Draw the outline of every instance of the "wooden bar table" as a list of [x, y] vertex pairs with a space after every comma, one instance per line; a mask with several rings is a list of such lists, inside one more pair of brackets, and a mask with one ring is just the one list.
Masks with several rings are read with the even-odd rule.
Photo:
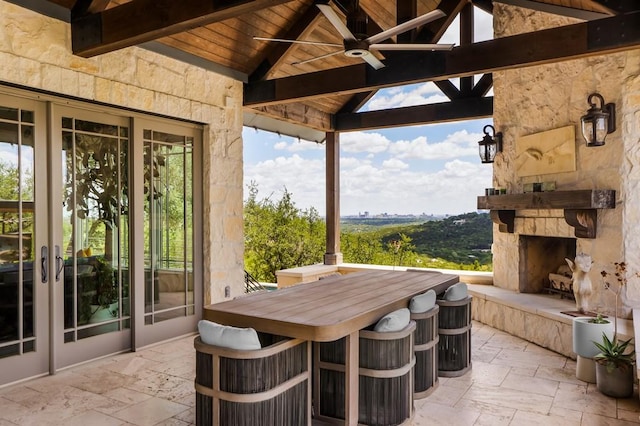
[[460, 280], [457, 275], [426, 271], [393, 271], [382, 270], [352, 273], [340, 276], [332, 276], [316, 282], [301, 284], [270, 292], [261, 292], [204, 307], [204, 318], [222, 324], [240, 327], [251, 327], [261, 332], [318, 342], [328, 342], [346, 338], [345, 388], [345, 424], [356, 425], [358, 421], [359, 330], [373, 324], [388, 313], [401, 308], [406, 308], [411, 298], [430, 289], [440, 293]]

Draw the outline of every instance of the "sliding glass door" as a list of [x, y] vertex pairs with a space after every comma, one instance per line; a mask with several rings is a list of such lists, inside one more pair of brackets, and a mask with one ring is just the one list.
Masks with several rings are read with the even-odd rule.
[[50, 372], [102, 356], [133, 349], [194, 331], [202, 310], [202, 213], [201, 127], [192, 124], [120, 114], [116, 111], [80, 105], [73, 107], [58, 103], [0, 94], [0, 385]]
[[50, 271], [49, 267], [47, 210], [48, 206], [46, 164], [47, 152], [45, 128], [45, 109], [43, 104], [25, 99], [0, 96], [0, 384], [31, 376], [46, 374], [49, 370]]
[[57, 367], [62, 367], [104, 355], [129, 349], [131, 345], [129, 243], [129, 144], [130, 124], [127, 118], [62, 107], [53, 107], [53, 114], [53, 158], [51, 163], [54, 231], [52, 248], [56, 259], [55, 274], [58, 290], [57, 307], [62, 317], [56, 324]]

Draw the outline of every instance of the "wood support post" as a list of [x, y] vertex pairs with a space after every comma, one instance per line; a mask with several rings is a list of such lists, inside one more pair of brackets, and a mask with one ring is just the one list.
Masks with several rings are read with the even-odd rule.
[[342, 263], [342, 254], [340, 251], [340, 188], [339, 169], [340, 156], [339, 133], [333, 132], [327, 132], [326, 135], [326, 226], [326, 251], [324, 257], [324, 264], [329, 265], [336, 265]]

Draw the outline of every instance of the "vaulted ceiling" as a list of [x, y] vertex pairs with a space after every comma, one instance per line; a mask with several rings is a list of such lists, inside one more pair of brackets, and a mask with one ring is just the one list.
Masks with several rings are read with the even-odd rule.
[[[260, 123], [257, 127], [277, 129], [277, 123], [285, 123], [285, 133], [296, 134], [295, 129], [311, 129], [317, 133], [429, 123], [492, 116], [492, 98], [485, 96], [491, 88], [493, 71], [640, 48], [640, 0], [498, 0], [503, 3], [579, 18], [578, 24], [480, 42], [473, 41], [473, 14], [476, 7], [492, 14], [494, 1], [486, 0], [182, 0], [48, 0], [70, 11], [73, 53], [86, 58], [130, 46], [153, 42], [166, 50], [213, 64], [222, 72], [244, 81], [245, 124]], [[433, 80], [450, 102], [371, 112], [357, 111], [378, 89]], [[437, 9], [444, 12], [443, 16], [378, 42], [386, 50], [355, 50], [343, 43], [342, 23], [359, 41]], [[395, 51], [388, 45], [437, 43], [458, 14], [460, 18], [460, 45], [450, 50], [425, 50]], [[262, 40], [255, 37], [310, 42], [306, 43]], [[376, 70], [371, 64], [379, 61], [385, 66]], [[451, 78], [461, 78], [457, 86], [450, 82]], [[365, 62], [360, 54], [375, 56]]]

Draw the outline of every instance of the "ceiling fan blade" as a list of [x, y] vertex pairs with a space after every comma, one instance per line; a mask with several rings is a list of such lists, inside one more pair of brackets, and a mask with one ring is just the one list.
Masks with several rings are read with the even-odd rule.
[[340, 34], [344, 40], [350, 41], [354, 41], [357, 39], [353, 34], [347, 27], [340, 17], [329, 4], [316, 4], [319, 9]]
[[386, 66], [374, 55], [370, 53], [361, 56], [360, 57], [376, 70], [378, 70]]
[[323, 55], [311, 58], [306, 60], [293, 62], [292, 61], [291, 65], [300, 65], [304, 64], [318, 60], [327, 58], [335, 55], [344, 53], [344, 49], [339, 51], [333, 52]]
[[260, 37], [254, 36], [253, 39], [263, 41], [285, 42], [286, 43], [301, 44], [321, 46], [326, 46], [342, 48], [344, 45], [333, 43], [318, 42], [299, 40], [292, 40], [286, 39], [272, 38]]
[[440, 18], [447, 15], [439, 9], [436, 9], [432, 11], [412, 19], [408, 21], [372, 36], [366, 39], [365, 41], [370, 44], [376, 44], [394, 36], [413, 29], [419, 26]]
[[378, 50], [382, 51], [386, 50], [389, 51], [393, 50], [418, 51], [426, 50], [430, 51], [441, 50], [448, 50], [446, 51], [453, 50], [454, 44], [397, 44], [389, 43], [387, 44], [373, 44], [369, 46], [369, 49], [374, 50]]

